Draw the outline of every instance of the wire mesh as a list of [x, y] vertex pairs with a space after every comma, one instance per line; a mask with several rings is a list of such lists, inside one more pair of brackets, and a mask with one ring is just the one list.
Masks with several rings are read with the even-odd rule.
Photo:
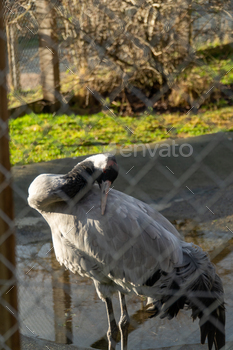
[[[27, 201], [29, 185], [37, 175], [45, 173], [66, 174], [81, 160], [87, 157], [88, 147], [84, 149], [82, 157], [76, 157], [75, 151], [86, 143], [101, 146], [103, 152], [110, 151], [116, 155], [120, 170], [114, 188], [150, 204], [153, 209], [161, 211], [177, 228], [187, 242], [193, 242], [208, 252], [223, 282], [227, 307], [227, 349], [232, 347], [232, 302], [231, 298], [232, 274], [232, 240], [233, 228], [231, 202], [233, 169], [231, 159], [233, 150], [231, 124], [226, 132], [189, 139], [175, 139], [175, 129], [172, 124], [166, 129], [170, 139], [160, 144], [146, 144], [142, 135], [146, 133], [145, 128], [140, 132], [125, 119], [119, 118], [119, 114], [138, 112], [143, 119], [151, 115], [160, 123], [150, 127], [159, 130], [164, 120], [155, 110], [164, 110], [164, 98], [172, 91], [181, 104], [171, 107], [181, 108], [185, 116], [184, 125], [189, 120], [195, 121], [199, 108], [213, 96], [215, 102], [224, 96], [227, 101], [231, 101], [232, 95], [230, 88], [221, 82], [232, 69], [232, 61], [228, 60], [217, 70], [210, 65], [209, 61], [196, 53], [205, 42], [213, 43], [209, 55], [213, 55], [215, 42], [224, 42], [226, 50], [232, 49], [232, 3], [180, 2], [174, 4], [148, 1], [116, 2], [117, 1], [66, 1], [26, 1], [5, 2], [5, 17], [9, 72], [2, 72], [7, 78], [11, 118], [19, 118], [22, 113], [31, 115], [33, 121], [30, 127], [35, 128], [35, 137], [31, 140], [27, 149], [22, 150], [12, 169], [15, 212], [16, 238], [16, 272], [18, 289], [19, 319], [19, 329], [22, 336], [22, 349], [31, 344], [52, 349], [59, 344], [73, 344], [78, 348], [108, 349], [108, 340], [106, 334], [108, 326], [104, 305], [97, 295], [92, 281], [86, 277], [74, 274], [56, 261], [50, 230], [43, 217], [29, 207]], [[181, 310], [174, 320], [151, 318], [146, 309], [147, 298], [132, 294], [127, 296], [126, 300], [130, 316], [128, 349], [142, 349], [170, 347], [196, 349], [200, 340], [198, 321], [191, 323], [190, 310]], [[30, 104], [33, 100], [42, 101], [46, 112], [45, 94], [59, 103], [53, 114], [54, 118], [64, 114], [72, 116], [70, 137], [73, 149], [67, 148], [60, 149], [59, 141], [52, 138], [49, 127], [44, 127], [47, 122], [34, 109], [43, 107]], [[116, 145], [111, 143], [111, 138], [106, 144], [89, 138], [90, 130], [101, 121], [102, 114], [88, 126], [75, 113], [101, 111], [125, 130], [125, 138]], [[195, 63], [200, 69], [201, 75], [209, 74], [204, 90], [199, 89], [198, 80], [193, 82], [195, 93], [191, 93], [181, 85], [185, 69]], [[144, 221], [139, 231], [132, 220], [132, 237], [118, 249], [116, 261], [106, 266], [105, 275], [109, 275], [126, 253], [135, 245], [142, 231], [146, 231], [149, 221]], [[32, 162], [31, 152], [37, 150], [46, 138], [49, 142], [54, 161], [23, 165]], [[42, 23], [51, 15], [51, 10], [57, 21], [51, 22], [50, 37], [46, 39]], [[113, 300], [114, 311], [117, 321], [121, 316], [118, 297], [114, 295]], [[157, 259], [162, 264], [172, 253], [169, 245]], [[142, 285], [152, 272], [149, 267], [137, 282]], [[11, 148], [21, 150], [20, 139], [11, 139]], [[0, 191], [9, 183], [9, 174], [1, 167], [6, 180], [1, 184]], [[80, 143], [72, 134], [76, 129], [82, 132]], [[0, 342], [3, 349], [9, 349], [5, 343], [7, 335], [1, 336]], [[6, 126], [1, 121], [1, 133], [9, 137]], [[50, 10], [40, 14], [37, 8], [47, 5]], [[71, 212], [78, 202], [72, 199], [69, 203]], [[37, 128], [43, 128], [42, 138], [37, 136]], [[49, 68], [42, 62], [45, 58], [51, 61]], [[206, 318], [215, 304], [206, 309]], [[67, 235], [72, 228], [68, 226], [63, 235]], [[153, 250], [148, 247], [147, 254], [153, 256]], [[7, 213], [0, 215], [8, 223]], [[46, 81], [46, 74], [51, 74], [50, 82]], [[3, 292], [11, 293], [15, 285]], [[175, 291], [172, 301], [180, 297]], [[127, 207], [122, 209], [122, 218], [127, 211]], [[212, 316], [211, 322], [216, 326], [216, 320]], [[28, 138], [27, 130], [20, 130]], [[126, 149], [127, 140], [133, 141]], [[118, 337], [116, 348], [121, 348]], [[24, 106], [19, 112], [15, 106]], [[2, 239], [11, 234], [7, 231]], [[2, 254], [3, 263], [8, 265]], [[38, 155], [39, 162], [44, 160]]]

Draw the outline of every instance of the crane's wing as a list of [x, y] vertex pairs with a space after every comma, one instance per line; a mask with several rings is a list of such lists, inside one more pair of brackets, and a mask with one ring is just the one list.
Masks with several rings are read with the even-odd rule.
[[72, 212], [63, 214], [65, 211], [65, 203], [58, 203], [55, 211], [47, 215], [46, 219], [50, 225], [52, 230], [55, 252], [59, 261], [75, 272], [76, 269], [101, 282], [104, 282], [104, 277], [109, 278], [120, 284], [125, 283], [125, 284], [140, 285], [145, 284], [158, 270], [167, 273], [173, 270], [174, 266], [182, 263], [183, 255], [179, 238], [167, 230], [159, 220], [155, 220], [139, 207], [137, 201], [135, 203], [127, 199], [133, 197], [122, 196], [121, 192], [110, 190], [106, 213], [103, 217], [100, 211], [100, 190], [93, 185], [93, 189], [78, 203], [77, 207], [72, 209]]
[[176, 237], [181, 238], [180, 234], [179, 233], [173, 225], [161, 214], [156, 210], [150, 206], [150, 205], [139, 200], [133, 197], [118, 191], [114, 191], [117, 192], [120, 197], [125, 200], [132, 205], [137, 207], [139, 208], [148, 215], [161, 225], [167, 230], [171, 233], [175, 235]]
[[108, 200], [108, 210], [107, 215], [112, 217], [108, 219], [107, 229], [106, 233], [111, 244], [114, 250], [114, 257], [115, 269], [118, 270], [118, 263], [122, 266], [124, 276], [120, 276], [134, 283], [143, 283], [155, 273], [160, 270], [166, 273], [172, 271], [175, 265], [182, 264], [183, 256], [180, 240], [166, 228], [167, 225], [162, 215], [158, 215], [153, 209], [149, 210], [144, 206], [145, 211], [141, 208], [143, 204], [131, 197], [124, 195], [117, 191], [113, 191], [111, 196]]

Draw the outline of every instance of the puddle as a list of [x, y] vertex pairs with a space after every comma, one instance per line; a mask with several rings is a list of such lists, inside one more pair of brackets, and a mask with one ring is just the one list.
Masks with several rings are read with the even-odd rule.
[[[106, 335], [108, 326], [104, 303], [98, 298], [91, 280], [71, 273], [59, 265], [56, 261], [51, 243], [40, 242], [36, 244], [17, 245], [17, 261], [20, 325], [22, 335], [42, 338], [64, 344], [72, 344], [82, 347], [93, 347], [99, 349], [108, 349]], [[145, 300], [133, 295], [126, 298], [131, 321], [129, 339], [129, 349], [143, 349], [165, 347], [175, 345], [190, 344], [200, 342], [198, 322], [192, 322], [189, 312], [182, 310], [176, 319], [170, 321], [157, 318], [151, 318], [144, 310]], [[180, 232], [184, 234], [187, 241], [191, 241], [213, 254], [221, 244], [223, 248], [213, 259], [218, 272], [223, 279], [226, 296], [227, 308], [227, 332], [229, 341], [233, 330], [233, 302], [231, 297], [233, 285], [233, 241], [229, 241], [224, 248], [223, 243], [228, 240], [227, 236], [222, 237], [221, 233], [203, 232], [194, 224], [189, 222], [184, 224], [178, 223]], [[118, 297], [116, 294], [113, 298], [113, 304], [116, 320], [120, 319], [120, 310]], [[116, 349], [120, 349], [119, 343]]]
[[174, 225], [180, 233], [183, 238], [187, 242], [191, 243], [191, 242], [199, 246], [210, 254], [212, 260], [215, 255], [217, 256], [223, 249], [224, 245], [227, 242], [228, 245], [233, 243], [232, 234], [230, 233], [224, 233], [220, 232], [210, 231], [203, 230], [202, 226], [192, 220], [186, 219], [184, 220], [177, 220], [173, 222]]

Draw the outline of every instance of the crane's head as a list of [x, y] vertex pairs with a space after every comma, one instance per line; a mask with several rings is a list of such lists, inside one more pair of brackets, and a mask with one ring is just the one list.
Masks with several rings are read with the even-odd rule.
[[96, 180], [98, 183], [101, 189], [101, 210], [103, 216], [106, 208], [108, 192], [109, 192], [111, 184], [114, 182], [118, 175], [119, 168], [118, 167], [115, 156], [111, 154], [99, 154], [87, 158], [85, 161], [91, 161], [93, 164], [95, 169], [99, 171], [101, 173], [100, 174]]

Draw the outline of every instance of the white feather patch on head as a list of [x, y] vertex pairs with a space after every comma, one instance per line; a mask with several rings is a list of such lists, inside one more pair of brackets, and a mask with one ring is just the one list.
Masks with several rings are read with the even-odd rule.
[[84, 161], [89, 161], [93, 162], [95, 168], [103, 170], [105, 168], [106, 168], [109, 155], [110, 154], [96, 154], [98, 155], [91, 156], [85, 159]]

